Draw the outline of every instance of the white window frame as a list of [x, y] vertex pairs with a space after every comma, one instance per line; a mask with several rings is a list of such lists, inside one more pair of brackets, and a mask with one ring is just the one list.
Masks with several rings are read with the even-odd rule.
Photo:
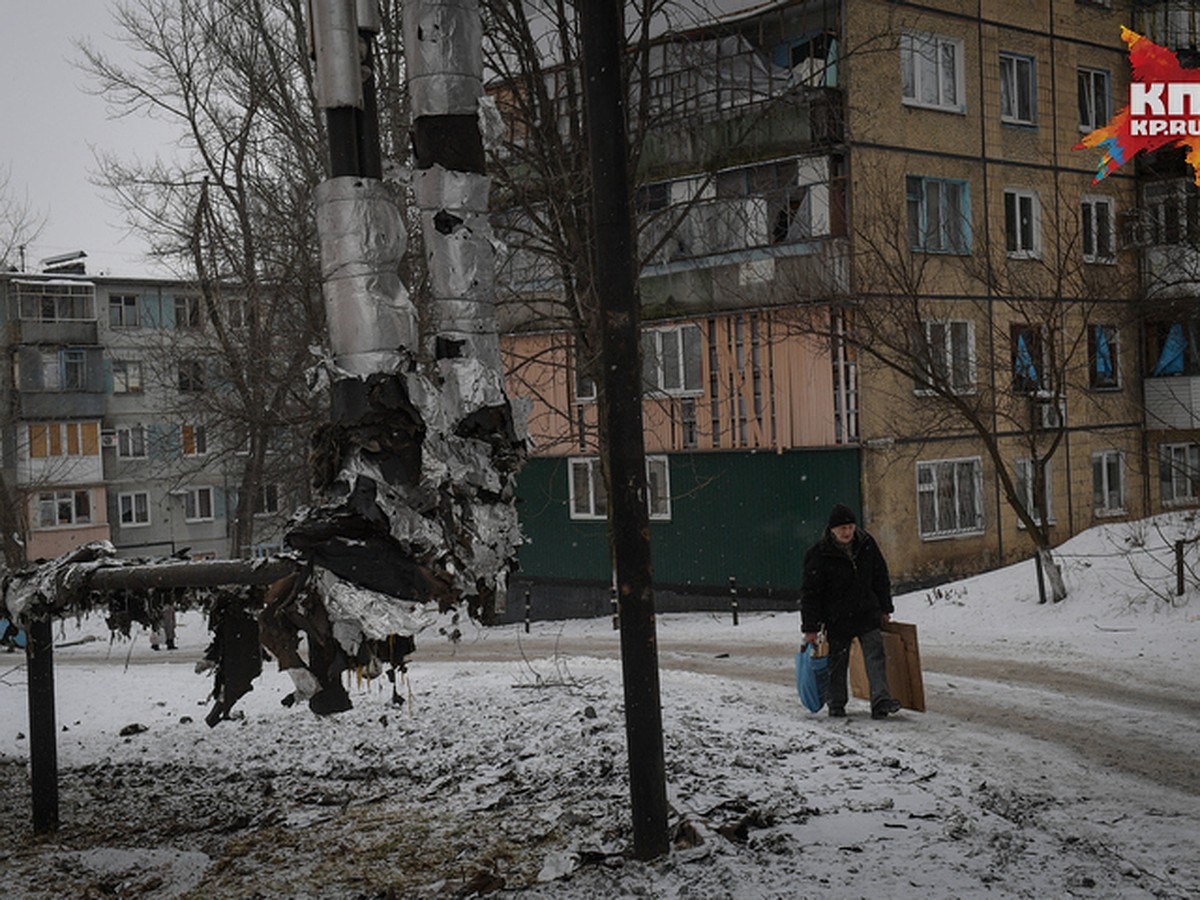
[[[1125, 454], [1119, 450], [1110, 449], [1092, 452], [1093, 492], [1093, 512], [1098, 517], [1125, 515], [1127, 511], [1126, 500], [1126, 472]], [[1114, 487], [1111, 483], [1110, 476], [1115, 462], [1116, 483], [1115, 492], [1118, 501], [1116, 506], [1111, 505], [1110, 499], [1114, 493]], [[1098, 491], [1101, 502], [1097, 504]]]
[[[901, 33], [900, 50], [902, 101], [905, 105], [961, 114], [966, 112], [963, 41], [957, 38], [924, 32], [906, 30]], [[932, 77], [937, 83], [931, 86], [925, 83], [931, 72], [917, 64], [918, 58], [927, 60], [931, 53], [934, 58]], [[953, 62], [953, 72], [948, 75], [942, 67], [948, 53]], [[922, 99], [930, 86], [937, 100]]]
[[[1114, 391], [1122, 389], [1120, 333], [1118, 326], [1104, 323], [1091, 323], [1088, 327], [1089, 354], [1088, 367], [1088, 385], [1090, 390], [1101, 391]], [[1096, 384], [1097, 377], [1096, 362], [1094, 352], [1094, 346], [1098, 343], [1094, 335], [1100, 330], [1104, 331], [1106, 340], [1110, 349], [1111, 361], [1114, 371], [1113, 375], [1114, 384]]]
[[[642, 366], [644, 387], [649, 392], [677, 396], [700, 396], [704, 393], [703, 372], [704, 338], [701, 328], [695, 324], [685, 324], [671, 327], [648, 329], [642, 332]], [[694, 354], [689, 358], [688, 347], [694, 347]]]
[[[1041, 230], [1039, 194], [1035, 191], [1027, 188], [1007, 188], [1004, 190], [1006, 251], [1009, 258], [1035, 259], [1041, 256]], [[1022, 206], [1025, 202], [1029, 204], [1030, 227], [1027, 247], [1024, 230], [1021, 226]], [[1016, 229], [1012, 234], [1009, 230], [1009, 209], [1010, 197], [1013, 204]], [[1008, 246], [1011, 237], [1014, 247]]]
[[[1080, 236], [1084, 262], [1112, 265], [1116, 264], [1116, 214], [1114, 201], [1109, 197], [1086, 195], [1081, 198]], [[1098, 239], [1101, 232], [1100, 224], [1103, 220], [1107, 224], [1108, 244], [1107, 253], [1101, 252]]]
[[[1045, 510], [1041, 509], [1036, 502], [1033, 493], [1033, 462], [1031, 458], [1023, 457], [1015, 460], [1013, 466], [1014, 486], [1021, 498], [1024, 507], [1034, 521], [1040, 525], [1043, 521], [1053, 525], [1056, 521], [1053, 509], [1053, 474], [1052, 463], [1048, 461], [1045, 467]], [[1025, 527], [1018, 519], [1018, 528]]]
[[[924, 541], [973, 536], [984, 534], [982, 458], [968, 457], [922, 461], [916, 462], [916, 504], [917, 528], [920, 538]], [[952, 479], [948, 489], [954, 494], [950, 499], [953, 504], [955, 524], [949, 528], [938, 528], [939, 479]], [[970, 477], [974, 501], [973, 522], [960, 521], [961, 486], [963, 477]], [[925, 523], [922, 516], [922, 496], [926, 494], [932, 495], [934, 523]], [[967, 466], [971, 470], [964, 475], [964, 470]], [[931, 477], [922, 479], [927, 474]]]
[[[1111, 77], [1109, 71], [1080, 65], [1077, 70], [1078, 97], [1081, 102], [1079, 110], [1079, 132], [1086, 134], [1106, 125], [1112, 115], [1111, 108], [1112, 104]], [[1103, 84], [1102, 104], [1097, 102], [1096, 84]]]
[[[118, 523], [121, 528], [139, 528], [151, 525], [149, 491], [132, 491], [118, 494]], [[139, 519], [139, 498], [142, 502], [144, 516]], [[128, 512], [129, 518], [125, 518]]]
[[114, 394], [127, 394], [142, 393], [144, 389], [143, 363], [139, 360], [112, 359], [111, 364]]
[[[926, 345], [929, 349], [932, 364], [941, 365], [948, 376], [943, 376], [955, 394], [966, 395], [975, 393], [977, 376], [976, 367], [975, 325], [973, 320], [924, 320], [923, 325]], [[964, 334], [967, 345], [965, 351], [967, 383], [955, 384], [956, 361], [959, 349], [955, 334]], [[919, 396], [929, 396], [936, 392], [931, 389], [917, 386], [913, 392]]]
[[[180, 452], [183, 457], [188, 458], [208, 455], [206, 428], [203, 424], [185, 423], [180, 425]], [[188, 432], [190, 428], [191, 434], [191, 453], [188, 449]]]
[[[215, 502], [214, 491], [212, 487], [194, 487], [183, 490], [185, 522], [200, 522], [213, 521], [215, 517]], [[201, 497], [207, 496], [208, 514], [203, 516]]]
[[[599, 457], [571, 457], [568, 461], [568, 500], [569, 516], [572, 520], [587, 521], [604, 521], [607, 517], [607, 497], [604, 487]], [[665, 455], [646, 455], [647, 504], [649, 519], [653, 521], [670, 521], [672, 516], [669, 458]], [[585, 497], [586, 505], [580, 503]]]
[[119, 459], [138, 459], [148, 457], [147, 446], [146, 429], [140, 424], [129, 426], [120, 426], [116, 427], [117, 455]]
[[109, 296], [109, 326], [115, 328], [132, 328], [140, 326], [140, 306], [138, 296], [129, 294], [114, 294]]
[[[1001, 121], [1006, 124], [1025, 126], [1035, 125], [1037, 120], [1036, 95], [1036, 63], [1033, 57], [1001, 50], [999, 57]], [[1024, 84], [1021, 83], [1024, 72]]]
[[[93, 502], [91, 491], [86, 489], [68, 489], [64, 490], [41, 491], [37, 494], [38, 512], [38, 531], [69, 528], [92, 524], [93, 518], [92, 512]], [[85, 513], [80, 513], [80, 497], [86, 498], [87, 509]], [[46, 504], [49, 504], [51, 522], [47, 525]], [[65, 517], [60, 515], [66, 509]]]
[[[1159, 445], [1158, 456], [1160, 471], [1159, 481], [1162, 505], [1166, 507], [1179, 505], [1194, 504], [1200, 496], [1200, 444], [1192, 443], [1165, 443]], [[1166, 469], [1169, 465], [1170, 475], [1168, 480]], [[1169, 486], [1169, 493], [1164, 487], [1164, 482]]]
[[177, 387], [180, 393], [201, 393], [207, 390], [208, 374], [204, 359], [186, 358], [179, 360], [177, 374], [178, 380]]

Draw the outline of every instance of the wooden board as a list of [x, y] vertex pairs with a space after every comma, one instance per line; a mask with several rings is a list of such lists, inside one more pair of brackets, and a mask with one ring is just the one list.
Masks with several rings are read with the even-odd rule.
[[[892, 697], [900, 702], [903, 708], [922, 712], [926, 710], [916, 625], [908, 623], [890, 622], [882, 625], [888, 684]], [[859, 641], [852, 642], [849, 668], [852, 696], [862, 699], [870, 699], [869, 686]]]

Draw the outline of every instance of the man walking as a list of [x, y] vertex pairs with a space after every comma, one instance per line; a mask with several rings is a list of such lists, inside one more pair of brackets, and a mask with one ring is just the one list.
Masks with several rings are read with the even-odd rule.
[[872, 718], [883, 719], [901, 707], [891, 696], [887, 682], [881, 623], [889, 622], [893, 607], [887, 564], [875, 540], [865, 531], [857, 528], [855, 515], [846, 505], [836, 504], [831, 511], [825, 534], [805, 555], [801, 607], [801, 626], [806, 643], [816, 643], [821, 626], [825, 627], [829, 643], [829, 715], [843, 718], [848, 697], [847, 679], [851, 642], [858, 637], [863, 654], [870, 691]]

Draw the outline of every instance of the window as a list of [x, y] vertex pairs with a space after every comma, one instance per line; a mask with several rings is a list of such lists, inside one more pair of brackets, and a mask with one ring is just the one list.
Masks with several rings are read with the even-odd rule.
[[577, 346], [572, 354], [575, 401], [580, 403], [596, 401], [597, 397], [597, 388], [595, 380], [584, 373]]
[[959, 39], [919, 32], [904, 32], [901, 36], [900, 49], [903, 99], [905, 104], [957, 112], [965, 112], [963, 81], [963, 44]]
[[1111, 116], [1111, 100], [1109, 75], [1107, 71], [1080, 67], [1078, 74], [1079, 131], [1088, 133], [1107, 124]]
[[143, 458], [147, 456], [145, 430], [141, 424], [132, 426], [116, 428], [117, 446], [118, 458]]
[[1083, 256], [1087, 262], [1112, 264], [1116, 262], [1115, 255], [1115, 214], [1113, 202], [1106, 198], [1084, 198], [1081, 203], [1081, 221]]
[[111, 365], [114, 394], [133, 393], [141, 393], [143, 389], [143, 376], [142, 365], [141, 361], [113, 360]]
[[207, 454], [206, 430], [203, 425], [183, 424], [181, 428], [181, 447], [183, 456], [195, 456]]
[[181, 360], [178, 367], [178, 387], [181, 392], [201, 392], [205, 390], [206, 384], [206, 370], [204, 360]]
[[642, 333], [643, 373], [644, 383], [647, 390], [676, 395], [701, 393], [703, 388], [701, 377], [701, 358], [702, 348], [700, 327], [693, 325], [672, 328], [647, 331]]
[[30, 458], [37, 459], [64, 456], [99, 456], [99, 428], [97, 422], [74, 423], [50, 422], [52, 423], [32, 423], [28, 425], [28, 444]]
[[[603, 482], [599, 458], [571, 458], [569, 470], [570, 518], [584, 520], [603, 520], [607, 515], [607, 496]], [[664, 456], [647, 456], [646, 461], [647, 503], [649, 519], [659, 521], [671, 520], [671, 511], [668, 458]]]
[[1002, 52], [999, 61], [1001, 116], [1001, 121], [1009, 124], [1034, 125], [1036, 115], [1035, 94], [1035, 67], [1033, 58]]
[[1200, 484], [1200, 445], [1193, 443], [1188, 444], [1162, 444], [1159, 449], [1161, 501], [1166, 505], [1196, 501]]
[[921, 539], [928, 539], [983, 533], [982, 482], [982, 464], [979, 457], [917, 463], [917, 478], [918, 528]]
[[929, 393], [933, 385], [947, 388], [954, 393], [969, 393], [975, 389], [975, 367], [974, 322], [958, 320], [940, 322], [930, 321], [923, 323], [924, 341], [918, 348], [918, 370], [916, 378], [916, 390], [921, 393]]
[[968, 186], [966, 182], [913, 176], [906, 176], [908, 226], [910, 245], [914, 250], [964, 254], [970, 252], [970, 211]]
[[211, 487], [190, 488], [184, 492], [185, 510], [185, 521], [204, 521], [213, 519], [213, 491]]
[[62, 351], [63, 390], [85, 390], [87, 382], [86, 351], [79, 349], [71, 349]]
[[200, 328], [202, 323], [201, 316], [201, 298], [192, 296], [184, 296], [174, 298], [175, 328], [192, 330]]
[[1036, 393], [1044, 387], [1045, 362], [1042, 328], [1025, 324], [1013, 324], [1011, 328], [1011, 349], [1012, 355], [1013, 389], [1014, 393]]
[[[1046, 463], [1044, 469], [1043, 502], [1039, 502], [1035, 489], [1035, 476], [1033, 460], [1027, 458], [1017, 459], [1014, 465], [1014, 486], [1024, 508], [1033, 520], [1039, 524], [1053, 521], [1053, 513], [1051, 501], [1052, 493], [1052, 482], [1050, 464]], [[1043, 513], [1047, 517], [1043, 521]]]
[[1093, 506], [1095, 514], [1100, 516], [1125, 513], [1124, 459], [1122, 454], [1114, 449], [1092, 453], [1093, 497]]
[[255, 515], [268, 515], [280, 511], [278, 485], [274, 483], [269, 483], [260, 486], [257, 492], [253, 511]]
[[1088, 328], [1089, 386], [1094, 389], [1111, 389], [1119, 387], [1118, 346], [1118, 329], [1111, 325], [1093, 325]]
[[1040, 229], [1038, 196], [1033, 191], [1022, 189], [1007, 189], [1004, 191], [1006, 248], [1008, 256], [1016, 258], [1028, 258], [1037, 257], [1040, 252]]
[[119, 522], [122, 527], [136, 527], [150, 524], [149, 499], [148, 492], [140, 492], [118, 494], [118, 504]]
[[41, 282], [33, 283], [14, 281], [21, 319], [28, 321], [53, 322], [78, 321], [96, 321], [95, 307], [94, 286], [86, 283]]
[[109, 299], [109, 323], [111, 327], [136, 327], [140, 324], [138, 298], [134, 295], [112, 295]]
[[38, 494], [39, 527], [43, 529], [62, 527], [81, 524], [89, 524], [91, 520], [91, 498], [90, 491], [84, 490], [43, 491]]

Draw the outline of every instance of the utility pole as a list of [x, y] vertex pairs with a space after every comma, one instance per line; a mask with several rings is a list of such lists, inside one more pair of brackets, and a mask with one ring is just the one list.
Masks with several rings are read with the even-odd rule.
[[669, 850], [662, 722], [647, 505], [640, 363], [640, 316], [633, 251], [627, 133], [622, 75], [624, 3], [591, 2], [579, 5], [583, 60], [583, 83], [591, 173], [596, 270], [605, 276], [596, 280], [602, 320], [603, 406], [607, 436], [605, 451], [610, 484], [609, 529], [617, 582], [635, 856], [645, 861], [665, 854]]

